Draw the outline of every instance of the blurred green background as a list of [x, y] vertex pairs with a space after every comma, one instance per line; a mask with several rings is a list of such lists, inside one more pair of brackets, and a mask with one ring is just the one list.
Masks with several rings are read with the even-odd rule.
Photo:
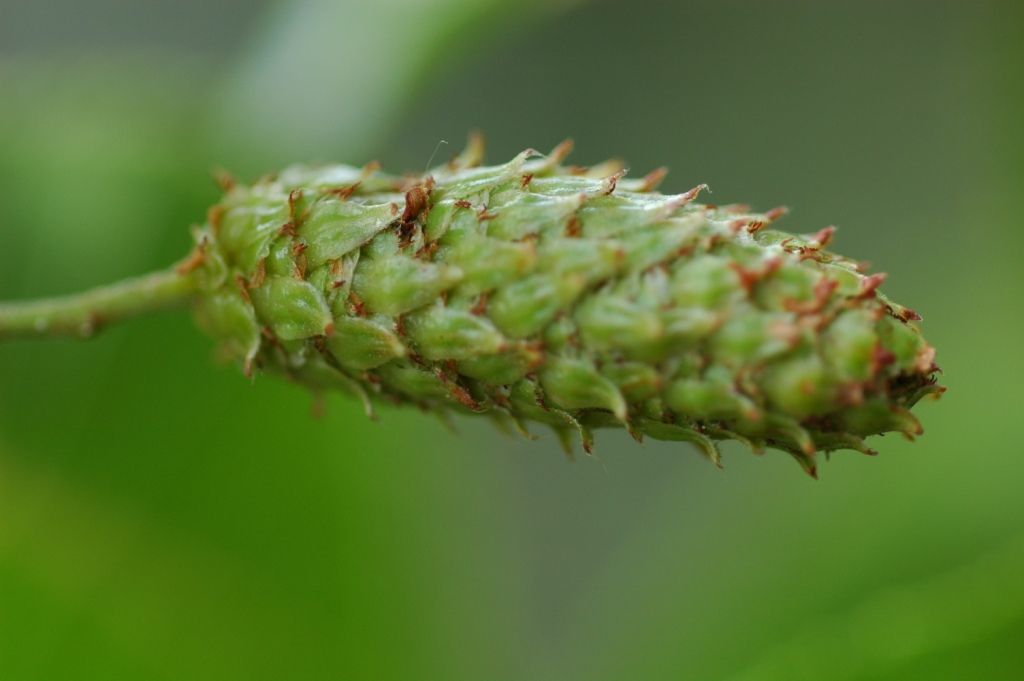
[[296, 160], [381, 161], [390, 168], [419, 170], [455, 152], [471, 127], [487, 132], [493, 162], [573, 136], [578, 163], [623, 155], [638, 172], [669, 164], [669, 191], [709, 182], [714, 201], [794, 208], [783, 227], [798, 232], [839, 224], [838, 250], [890, 273], [886, 291], [922, 313], [950, 392], [917, 410], [928, 432], [918, 443], [877, 439], [878, 459], [841, 452], [811, 482], [783, 453], [757, 458], [727, 446], [725, 471], [714, 470], [687, 446], [652, 442], [639, 447], [622, 434], [600, 433], [596, 456], [567, 463], [552, 436], [521, 443], [465, 418], [454, 435], [423, 413], [389, 410], [371, 424], [354, 402], [335, 396], [318, 420], [303, 389], [214, 364], [210, 344], [181, 313], [155, 317], [110, 330], [94, 342], [11, 343], [0, 347], [0, 679], [482, 679], [907, 680], [1024, 678], [1024, 418], [1020, 416], [1024, 321], [1020, 200], [1024, 184], [1024, 12], [1019, 1], [866, 1], [502, 2], [495, 0], [327, 2], [0, 0], [0, 300], [59, 293], [158, 268], [189, 249], [188, 229], [217, 197], [209, 169], [222, 166], [247, 178]]

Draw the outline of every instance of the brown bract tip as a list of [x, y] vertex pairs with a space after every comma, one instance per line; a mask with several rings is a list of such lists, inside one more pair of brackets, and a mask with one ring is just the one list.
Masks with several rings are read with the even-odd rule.
[[175, 272], [181, 275], [186, 275], [196, 270], [205, 260], [207, 243], [205, 237], [200, 243], [196, 245], [187, 257], [175, 267]]
[[263, 285], [266, 275], [266, 258], [262, 258], [257, 262], [256, 269], [250, 278], [247, 283], [248, 288], [258, 288]]
[[861, 287], [857, 297], [863, 299], [875, 297], [878, 289], [888, 276], [884, 273], [877, 273], [866, 277], [861, 282]]
[[358, 181], [350, 185], [330, 189], [326, 191], [327, 194], [335, 197], [343, 201], [347, 200], [358, 190], [362, 183], [362, 181]]
[[727, 204], [716, 207], [724, 213], [731, 215], [739, 215], [751, 212], [751, 208], [748, 204]]
[[349, 301], [356, 316], [363, 317], [367, 316], [367, 313], [365, 303], [355, 291], [349, 291]]
[[248, 284], [245, 278], [240, 274], [236, 274], [234, 280], [236, 285], [245, 301], [251, 304], [251, 300], [248, 291]]
[[459, 404], [471, 411], [478, 412], [483, 411], [484, 407], [474, 399], [469, 390], [457, 382], [457, 380], [440, 368], [435, 368], [435, 376], [444, 384], [448, 391], [450, 396]]
[[360, 173], [360, 182], [370, 178], [370, 177], [378, 172], [382, 167], [380, 162], [376, 160], [372, 160], [363, 166]]
[[288, 201], [288, 210], [289, 216], [293, 221], [297, 221], [296, 208], [297, 203], [301, 200], [303, 193], [301, 189], [294, 189], [289, 192]]
[[813, 292], [813, 299], [809, 301], [799, 301], [792, 299], [787, 299], [784, 304], [785, 308], [789, 311], [801, 314], [813, 314], [821, 311], [828, 302], [831, 296], [838, 286], [838, 281], [826, 277], [822, 277], [815, 286]]
[[481, 293], [478, 297], [470, 309], [471, 314], [478, 315], [476, 316], [483, 315], [486, 311], [489, 299], [488, 294], [486, 293]]
[[618, 181], [626, 174], [626, 170], [621, 169], [610, 175], [603, 180], [601, 189], [599, 193], [603, 195], [610, 195], [615, 191]]
[[575, 238], [580, 236], [582, 232], [582, 223], [577, 215], [573, 214], [568, 220], [565, 227], [565, 235], [571, 238]]
[[683, 205], [692, 201], [699, 195], [701, 191], [710, 191], [709, 187], [706, 183], [702, 183], [687, 191], [679, 197], [680, 205]]
[[872, 350], [871, 363], [871, 371], [872, 375], [877, 375], [883, 369], [893, 364], [897, 359], [894, 353], [883, 347], [880, 342], [876, 342]]
[[462, 152], [450, 160], [448, 164], [449, 170], [454, 171], [464, 169], [478, 167], [483, 161], [486, 147], [484, 135], [478, 130], [472, 130], [468, 135], [466, 145]]
[[810, 243], [807, 247], [816, 250], [825, 248], [831, 241], [836, 231], [836, 226], [827, 226], [810, 236]]
[[210, 207], [207, 212], [207, 222], [213, 231], [215, 234], [219, 228], [222, 221], [225, 210], [223, 204], [218, 203]]
[[642, 184], [640, 188], [640, 192], [650, 192], [656, 189], [666, 177], [668, 173], [668, 168], [663, 166], [651, 171], [642, 178]]
[[905, 322], [920, 321], [924, 318], [919, 313], [912, 309], [900, 305], [898, 308], [894, 310], [894, 314], [900, 319]]
[[215, 168], [211, 173], [214, 181], [221, 190], [226, 193], [236, 186], [237, 182], [236, 178], [223, 168]]
[[548, 155], [547, 162], [552, 166], [556, 166], [569, 156], [574, 147], [574, 142], [571, 138], [567, 138], [554, 147]]

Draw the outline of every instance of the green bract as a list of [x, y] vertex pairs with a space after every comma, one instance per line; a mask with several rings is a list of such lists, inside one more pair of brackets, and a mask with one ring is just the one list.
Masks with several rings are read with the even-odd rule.
[[912, 323], [918, 316], [880, 294], [881, 275], [865, 275], [858, 264], [825, 250], [833, 229], [798, 237], [768, 228], [783, 210], [758, 214], [741, 207], [696, 204], [700, 187], [672, 196], [652, 191], [664, 172], [629, 181], [614, 163], [586, 169], [562, 166], [568, 144], [545, 157], [527, 150], [502, 166], [480, 167], [481, 146], [475, 142], [459, 158], [423, 177], [384, 175], [375, 167], [293, 167], [249, 186], [233, 183], [196, 234], [197, 249], [183, 268], [195, 278], [198, 321], [249, 373], [257, 367], [281, 373], [316, 390], [337, 388], [357, 394], [369, 408], [377, 400], [416, 405], [433, 412], [481, 413], [524, 430], [530, 421], [550, 425], [565, 442], [577, 431], [589, 452], [593, 427], [626, 427], [633, 436], [692, 442], [717, 462], [716, 440], [738, 439], [758, 451], [766, 445], [788, 451], [813, 475], [816, 452], [848, 448], [868, 452], [863, 437], [892, 430], [915, 436], [921, 428], [908, 409], [924, 395], [936, 392], [934, 352]]

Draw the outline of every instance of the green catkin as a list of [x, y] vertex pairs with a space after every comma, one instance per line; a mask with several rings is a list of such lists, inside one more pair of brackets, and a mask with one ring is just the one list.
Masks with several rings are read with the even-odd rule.
[[[893, 430], [914, 438], [922, 429], [909, 410], [922, 396], [940, 393], [933, 350], [915, 328], [916, 313], [889, 300], [878, 289], [882, 275], [866, 275], [859, 264], [825, 250], [834, 230], [798, 237], [769, 228], [784, 210], [753, 214], [747, 207], [697, 204], [702, 185], [677, 196], [654, 192], [663, 170], [634, 181], [612, 162], [589, 168], [563, 166], [568, 143], [545, 156], [527, 150], [502, 166], [481, 166], [482, 144], [474, 139], [463, 154], [424, 176], [391, 176], [372, 166], [293, 167], [249, 186], [227, 182], [225, 195], [195, 232], [196, 249], [177, 269], [200, 324], [249, 375], [257, 369], [280, 373], [317, 391], [338, 389], [356, 394], [371, 414], [375, 401], [417, 405], [426, 411], [482, 414], [524, 433], [531, 422], [549, 425], [565, 444], [577, 433], [589, 453], [595, 427], [624, 427], [635, 437], [691, 442], [717, 464], [719, 440], [738, 440], [758, 453], [768, 446], [789, 452], [811, 475], [816, 474], [816, 453], [848, 448], [872, 454], [863, 437]], [[102, 308], [81, 319], [103, 320]]]

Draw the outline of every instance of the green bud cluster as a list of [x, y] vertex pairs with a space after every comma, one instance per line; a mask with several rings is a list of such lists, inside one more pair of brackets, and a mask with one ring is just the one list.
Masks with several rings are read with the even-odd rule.
[[915, 328], [916, 313], [887, 299], [877, 288], [884, 277], [864, 274], [860, 265], [826, 250], [832, 228], [802, 237], [769, 227], [785, 210], [754, 213], [742, 205], [714, 206], [695, 202], [703, 186], [672, 196], [654, 191], [665, 171], [630, 180], [615, 162], [587, 168], [562, 165], [570, 145], [562, 144], [546, 157], [529, 149], [501, 166], [481, 166], [482, 146], [473, 141], [462, 155], [422, 176], [393, 176], [374, 166], [293, 167], [248, 186], [226, 180], [226, 193], [196, 233], [196, 249], [181, 269], [195, 273], [197, 318], [227, 356], [239, 361], [250, 374], [256, 367], [279, 372], [316, 390], [338, 388], [356, 394], [370, 410], [377, 400], [417, 405], [428, 411], [483, 414], [524, 432], [531, 421], [551, 426], [565, 444], [578, 432], [588, 452], [594, 427], [625, 427], [633, 436], [690, 442], [718, 463], [717, 440], [739, 440], [759, 452], [766, 446], [785, 450], [814, 475], [816, 452], [850, 448], [872, 454], [863, 437], [894, 430], [914, 437], [922, 428], [909, 410], [924, 394], [936, 393], [934, 351]]

